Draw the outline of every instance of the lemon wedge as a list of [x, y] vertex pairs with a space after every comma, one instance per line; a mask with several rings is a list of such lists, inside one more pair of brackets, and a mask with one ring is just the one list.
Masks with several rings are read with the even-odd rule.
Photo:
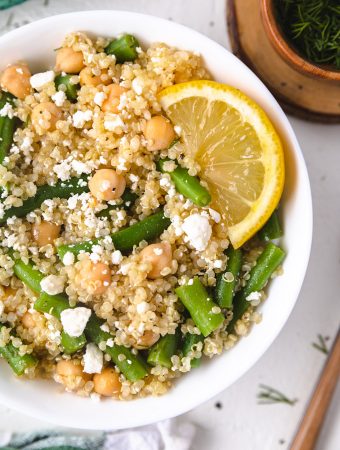
[[253, 101], [242, 92], [230, 86], [207, 80], [202, 80], [177, 84], [159, 92], [159, 101], [166, 114], [173, 124], [181, 128], [181, 139], [185, 154], [191, 155], [201, 167], [200, 178], [206, 181], [212, 198], [211, 207], [219, 211], [228, 228], [229, 238], [234, 248], [239, 248], [263, 226], [277, 206], [282, 193], [284, 182], [284, 156], [281, 141], [272, 124], [263, 110]]

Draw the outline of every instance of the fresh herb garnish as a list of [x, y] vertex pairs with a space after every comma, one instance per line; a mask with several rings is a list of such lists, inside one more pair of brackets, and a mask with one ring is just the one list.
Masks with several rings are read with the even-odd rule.
[[329, 352], [329, 350], [327, 346], [326, 341], [330, 339], [328, 338], [330, 337], [326, 336], [325, 337], [320, 334], [317, 335], [318, 341], [319, 342], [314, 342], [313, 341], [312, 346], [323, 353], [327, 355]]
[[257, 395], [258, 400], [258, 404], [265, 404], [284, 403], [288, 404], [292, 406], [299, 400], [297, 399], [290, 399], [285, 395], [281, 392], [269, 386], [260, 384], [259, 387], [261, 390]]
[[315, 64], [321, 65], [332, 66], [340, 70], [340, 7], [339, 0], [274, 0], [277, 18], [285, 35], [302, 55]]

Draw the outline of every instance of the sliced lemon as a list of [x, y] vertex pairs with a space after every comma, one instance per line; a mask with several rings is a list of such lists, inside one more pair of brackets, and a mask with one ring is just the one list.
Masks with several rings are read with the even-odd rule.
[[284, 186], [284, 157], [281, 141], [272, 124], [263, 110], [253, 101], [240, 91], [230, 86], [211, 81], [201, 80], [174, 85], [159, 92], [159, 100], [169, 119], [182, 130], [182, 139], [185, 153], [191, 155], [199, 163], [201, 170], [200, 177], [207, 182], [212, 199], [211, 206], [219, 211], [228, 227], [229, 238], [234, 248], [238, 248], [259, 230], [268, 219], [278, 204]]

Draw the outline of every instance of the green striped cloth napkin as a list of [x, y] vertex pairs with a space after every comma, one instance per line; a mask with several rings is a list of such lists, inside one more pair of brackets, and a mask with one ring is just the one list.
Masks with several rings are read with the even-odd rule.
[[22, 3], [27, 0], [0, 0], [0, 9], [6, 9], [12, 6]]

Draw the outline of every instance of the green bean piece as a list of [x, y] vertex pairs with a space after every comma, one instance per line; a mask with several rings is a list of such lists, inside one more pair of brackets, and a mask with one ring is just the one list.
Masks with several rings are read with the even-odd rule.
[[[60, 90], [64, 91], [68, 100], [72, 101], [70, 102], [75, 102], [77, 99], [77, 95], [79, 88], [80, 90], [80, 85], [71, 83], [71, 79], [74, 75], [61, 75], [61, 74], [56, 76], [55, 81], [55, 86], [57, 91]], [[64, 88], [60, 89], [61, 86], [64, 86]]]
[[55, 317], [60, 320], [61, 314], [63, 311], [70, 308], [69, 301], [68, 297], [64, 294], [60, 294], [52, 295], [46, 293], [46, 292], [42, 292], [38, 298], [35, 302], [34, 307], [35, 310], [41, 313], [46, 313], [51, 315]]
[[61, 336], [61, 344], [65, 353], [70, 355], [80, 350], [85, 346], [87, 342], [86, 338], [84, 334], [78, 337], [73, 337], [62, 331]]
[[[149, 216], [141, 221], [134, 224], [111, 235], [112, 241], [116, 250], [127, 252], [144, 240], [148, 242], [152, 241], [161, 235], [163, 231], [169, 227], [171, 220], [165, 217], [163, 211]], [[82, 252], [91, 252], [92, 246], [100, 243], [101, 239], [95, 239], [75, 244], [68, 244], [62, 245], [57, 248], [58, 254], [62, 261], [66, 253], [70, 252], [76, 255]]]
[[[204, 337], [206, 337], [212, 332], [219, 328], [224, 321], [224, 317], [220, 311], [220, 309], [211, 299], [207, 291], [198, 278], [194, 278], [191, 284], [184, 285], [176, 288], [175, 291], [178, 296], [184, 305], [188, 310], [195, 324], [200, 330]], [[218, 312], [212, 311], [215, 307]]]
[[4, 215], [0, 220], [0, 226], [6, 224], [7, 219], [11, 217], [24, 217], [29, 213], [39, 208], [45, 200], [49, 199], [58, 198], [62, 199], [71, 197], [72, 195], [84, 193], [89, 191], [88, 184], [88, 175], [79, 178], [74, 177], [66, 181], [60, 181], [53, 185], [43, 185], [38, 187], [35, 196], [29, 198], [23, 201], [22, 206], [12, 207], [5, 211]]
[[188, 169], [182, 167], [178, 165], [173, 171], [169, 172], [164, 169], [165, 163], [170, 159], [162, 159], [158, 161], [158, 166], [159, 170], [163, 173], [168, 173], [175, 186], [177, 191], [185, 197], [191, 200], [195, 204], [202, 207], [207, 205], [211, 202], [211, 198], [210, 194], [206, 188], [202, 186], [198, 177], [189, 175]]
[[0, 356], [4, 358], [8, 363], [16, 375], [20, 376], [24, 374], [27, 369], [36, 366], [38, 362], [37, 358], [31, 354], [19, 355], [19, 349], [15, 347], [10, 341], [4, 346], [0, 346]]
[[[136, 381], [145, 377], [148, 373], [146, 364], [138, 355], [134, 355], [129, 348], [119, 345], [114, 345], [112, 346], [106, 345], [105, 353], [109, 355], [114, 363], [129, 381]], [[104, 322], [93, 314], [92, 314], [85, 328], [85, 333], [88, 339], [98, 345], [102, 342], [106, 342], [114, 337], [111, 334], [102, 330], [101, 326]]]
[[172, 365], [171, 357], [175, 355], [178, 347], [179, 341], [179, 335], [178, 331], [174, 334], [168, 334], [160, 338], [150, 349], [147, 361], [150, 365], [154, 366], [159, 365], [166, 368], [171, 369]]
[[[201, 333], [200, 335], [187, 333], [184, 335], [182, 351], [183, 352], [183, 356], [187, 356], [192, 350], [193, 346], [199, 344], [197, 343], [202, 342], [204, 341], [204, 337]], [[199, 367], [201, 362], [201, 358], [195, 358], [191, 360], [191, 367], [194, 368]]]
[[270, 218], [259, 232], [258, 234], [259, 238], [263, 241], [270, 241], [282, 237], [283, 233], [278, 216], [277, 211], [274, 211]]
[[[16, 127], [18, 122], [17, 118], [13, 117], [11, 118], [7, 116], [0, 116], [0, 164], [2, 164], [13, 142], [13, 138]], [[0, 110], [2, 110], [6, 104], [11, 104], [9, 105], [14, 106], [14, 97], [9, 93], [3, 92], [0, 101]]]
[[231, 308], [232, 306], [233, 299], [236, 282], [242, 263], [242, 251], [239, 249], [235, 250], [230, 246], [227, 251], [228, 260], [227, 265], [225, 272], [217, 275], [217, 282], [214, 295], [216, 301], [221, 308]]
[[138, 41], [134, 36], [129, 34], [126, 34], [116, 39], [109, 43], [109, 44], [104, 50], [106, 54], [115, 55], [117, 63], [123, 63], [129, 61], [134, 61], [138, 56], [137, 49], [140, 45]]
[[112, 205], [107, 205], [109, 206], [105, 209], [96, 214], [97, 217], [104, 218], [110, 218], [111, 216], [110, 212], [117, 209], [124, 209], [126, 210], [131, 208], [135, 202], [138, 197], [137, 194], [136, 194], [132, 192], [128, 189], [126, 189], [123, 194], [121, 198], [122, 201], [118, 204]]
[[37, 293], [41, 293], [41, 288], [40, 283], [42, 279], [46, 276], [38, 270], [34, 268], [33, 264], [29, 261], [26, 265], [22, 260], [13, 258], [14, 262], [13, 270], [16, 276], [26, 285], [32, 290]]
[[262, 290], [273, 273], [281, 264], [285, 256], [285, 252], [274, 244], [269, 242], [258, 258], [255, 266], [251, 269], [248, 280], [244, 288], [236, 294], [233, 304], [233, 319], [228, 325], [227, 329], [230, 333], [234, 328], [235, 324], [243, 315], [247, 310], [251, 303], [246, 299], [251, 293]]

